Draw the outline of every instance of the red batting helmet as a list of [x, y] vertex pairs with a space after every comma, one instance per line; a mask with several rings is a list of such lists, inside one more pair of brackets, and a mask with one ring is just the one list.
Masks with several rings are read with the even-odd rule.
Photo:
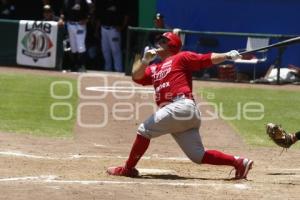
[[171, 32], [165, 32], [164, 34], [163, 32], [162, 38], [166, 38], [168, 39], [167, 44], [167, 45], [169, 49], [169, 51], [170, 51], [175, 54], [179, 52], [182, 46], [182, 43], [180, 37], [175, 34]]

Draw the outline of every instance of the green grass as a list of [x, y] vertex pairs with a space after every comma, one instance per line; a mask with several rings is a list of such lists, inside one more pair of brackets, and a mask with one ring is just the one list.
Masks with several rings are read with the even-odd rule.
[[[220, 108], [223, 108], [223, 117], [230, 125], [240, 133], [248, 144], [262, 146], [269, 146], [271, 143], [265, 132], [265, 124], [271, 122], [281, 124], [286, 131], [292, 132], [300, 130], [300, 92], [279, 90], [256, 89], [234, 88], [205, 88], [200, 91], [201, 96], [207, 99], [209, 102], [216, 103], [219, 113], [221, 112]], [[264, 116], [260, 119], [254, 120], [249, 120], [244, 111], [243, 106], [250, 102], [255, 102], [261, 104], [264, 110], [264, 112], [248, 113], [248, 116], [255, 117]], [[241, 115], [237, 115], [238, 111], [238, 105], [241, 105]], [[227, 117], [233, 117], [238, 116], [240, 117], [232, 120], [225, 119]], [[249, 106], [248, 108], [256, 109], [260, 107], [257, 106]]]
[[[77, 97], [76, 80], [64, 78], [51, 77], [40, 75], [16, 74], [0, 74], [0, 131], [5, 132], [9, 132], [30, 134], [38, 136], [57, 137], [71, 137], [76, 117]], [[70, 82], [73, 88], [73, 92], [70, 98], [62, 100], [58, 100], [51, 97], [50, 93], [51, 83], [56, 81], [66, 81]], [[70, 103], [73, 107], [71, 118], [67, 120], [54, 120], [50, 115], [50, 109], [52, 104], [57, 102]], [[69, 87], [65, 84], [56, 84], [53, 88], [55, 96], [56, 95], [64, 96], [69, 94]], [[67, 117], [69, 114], [69, 108], [62, 106], [54, 107], [54, 115], [57, 117]]]

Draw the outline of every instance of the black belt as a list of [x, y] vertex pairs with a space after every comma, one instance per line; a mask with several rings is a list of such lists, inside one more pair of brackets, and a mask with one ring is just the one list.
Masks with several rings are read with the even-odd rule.
[[71, 21], [67, 22], [71, 25], [75, 25], [79, 24], [79, 22]]
[[103, 28], [108, 30], [113, 28], [113, 26], [108, 26], [102, 25]]

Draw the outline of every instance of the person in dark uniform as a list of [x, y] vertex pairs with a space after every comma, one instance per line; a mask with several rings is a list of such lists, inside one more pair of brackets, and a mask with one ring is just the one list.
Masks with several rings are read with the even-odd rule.
[[123, 0], [96, 0], [95, 3], [95, 10], [96, 16], [100, 23], [101, 38], [101, 42], [102, 52], [104, 59], [105, 63], [104, 67], [106, 71], [113, 71], [113, 69], [118, 72], [122, 72], [123, 70], [122, 58], [121, 41], [121, 32], [127, 27], [129, 19], [128, 9], [127, 8], [128, 2]]
[[52, 10], [56, 16], [60, 16], [60, 14], [61, 14], [64, 2], [63, 0], [43, 0], [44, 6], [46, 5], [50, 5], [51, 6]]
[[47, 4], [45, 6], [44, 4], [43, 11], [43, 20], [46, 21], [54, 21], [59, 22], [62, 26], [63, 24], [63, 23], [62, 19], [61, 19], [57, 16], [55, 14], [51, 6], [52, 5]]
[[69, 38], [71, 49], [71, 59], [74, 65], [72, 70], [75, 71], [84, 72], [86, 71], [85, 66], [86, 48], [85, 44], [86, 34], [86, 29], [87, 31], [86, 25], [89, 11], [88, 9], [88, 5], [86, 0], [65, 0], [64, 2], [63, 13], [64, 19], [66, 22]]

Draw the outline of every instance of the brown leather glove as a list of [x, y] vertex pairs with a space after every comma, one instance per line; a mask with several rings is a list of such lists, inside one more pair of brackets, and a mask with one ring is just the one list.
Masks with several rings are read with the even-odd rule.
[[287, 149], [288, 148], [296, 142], [294, 134], [286, 133], [286, 131], [279, 125], [271, 123], [268, 123], [266, 126], [266, 132], [273, 141], [273, 142], [279, 146]]

